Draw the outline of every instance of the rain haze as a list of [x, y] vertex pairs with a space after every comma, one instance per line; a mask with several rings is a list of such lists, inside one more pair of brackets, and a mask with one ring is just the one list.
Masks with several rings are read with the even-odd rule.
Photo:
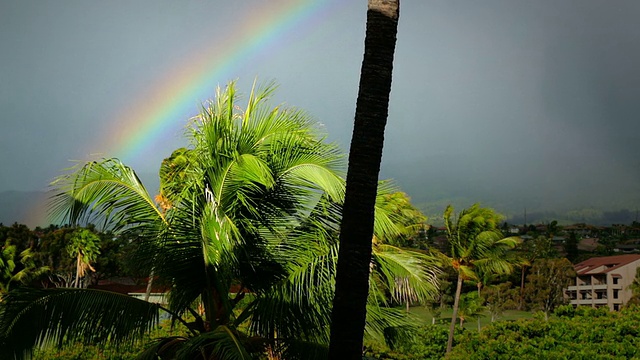
[[[636, 0], [445, 1], [403, 0], [401, 6], [392, 90], [381, 177], [394, 179], [433, 220], [449, 202], [461, 207], [478, 201], [503, 213], [512, 221], [521, 222], [525, 207], [530, 214], [551, 214], [567, 221], [605, 221], [605, 214], [625, 214], [624, 221], [636, 219], [640, 200], [640, 43], [640, 3]], [[367, 1], [248, 0], [244, 1], [140, 1], [130, 2], [0, 0], [0, 208], [0, 222], [46, 225], [42, 195], [51, 180], [74, 161], [117, 156], [137, 170], [152, 192], [156, 191], [158, 164], [176, 148], [187, 145], [181, 134], [188, 119], [197, 113], [200, 102], [213, 97], [215, 88], [237, 78], [240, 91], [249, 92], [252, 82], [274, 80], [280, 85], [273, 101], [303, 108], [324, 125], [329, 140], [337, 142], [347, 151], [350, 139], [363, 49]], [[176, 104], [172, 111], [154, 115], [151, 109]], [[137, 128], [137, 122], [151, 125]]]

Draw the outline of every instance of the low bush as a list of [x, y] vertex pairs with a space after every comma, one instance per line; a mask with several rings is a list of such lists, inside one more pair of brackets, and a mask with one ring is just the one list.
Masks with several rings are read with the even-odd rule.
[[466, 332], [447, 359], [543, 359], [627, 359], [640, 357], [640, 339], [637, 328], [640, 323], [640, 310], [636, 308], [625, 309], [619, 312], [610, 312], [605, 309], [559, 307], [554, 316], [547, 320], [542, 317], [512, 322], [498, 322], [486, 327], [479, 333]]
[[98, 345], [91, 345], [77, 344], [60, 348], [52, 346], [44, 348], [38, 349], [34, 352], [33, 359], [44, 360], [133, 360], [146, 349], [146, 345], [155, 338], [173, 336], [186, 336], [186, 329], [180, 324], [172, 326], [170, 320], [165, 320], [153, 331], [146, 335], [144, 339], [138, 342], [123, 344], [116, 346], [110, 344]]

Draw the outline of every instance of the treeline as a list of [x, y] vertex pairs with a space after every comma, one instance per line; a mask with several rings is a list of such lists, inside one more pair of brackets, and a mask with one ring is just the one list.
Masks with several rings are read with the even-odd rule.
[[132, 245], [126, 237], [116, 236], [112, 233], [99, 231], [92, 225], [82, 228], [53, 225], [44, 228], [38, 227], [31, 229], [23, 224], [15, 223], [9, 226], [0, 224], [0, 241], [2, 251], [0, 255], [0, 294], [21, 285], [27, 285], [35, 287], [87, 287], [97, 284], [99, 280], [117, 277], [136, 276], [131, 267], [127, 255]]
[[563, 224], [582, 223], [587, 223], [597, 225], [605, 226], [613, 224], [629, 224], [638, 220], [638, 211], [629, 209], [611, 210], [602, 210], [591, 208], [569, 210], [565, 212], [541, 211], [528, 212], [525, 219], [524, 212], [520, 214], [515, 213], [509, 216], [509, 221], [513, 223], [547, 223], [556, 220]]
[[[631, 208], [611, 210], [607, 210], [592, 208], [582, 208], [552, 211], [550, 210], [533, 210], [529, 209], [525, 212], [523, 208], [517, 209], [512, 206], [500, 204], [491, 205], [505, 215], [508, 222], [516, 224], [530, 224], [549, 223], [555, 220], [562, 224], [585, 223], [601, 226], [608, 226], [612, 224], [629, 224], [640, 219], [640, 212], [636, 209]], [[434, 202], [421, 202], [416, 204], [429, 218], [432, 223], [438, 225], [442, 225], [443, 221], [441, 216], [443, 208], [449, 203], [462, 204], [469, 203], [470, 199], [451, 199], [441, 200]]]
[[[463, 283], [460, 298], [457, 320], [461, 326], [470, 320], [477, 320], [488, 313], [492, 321], [499, 320], [506, 310], [540, 311], [547, 315], [551, 313], [559, 306], [565, 305], [564, 289], [574, 283], [576, 275], [573, 264], [595, 256], [606, 256], [614, 254], [615, 246], [630, 237], [629, 233], [604, 230], [595, 230], [587, 236], [599, 236], [599, 242], [592, 251], [580, 250], [578, 244], [584, 235], [572, 229], [564, 229], [556, 220], [542, 226], [531, 226], [520, 229], [521, 233], [516, 235], [523, 241], [505, 255], [516, 267], [511, 273], [501, 274], [479, 271], [473, 276], [467, 277]], [[443, 312], [454, 305], [456, 291], [455, 286], [458, 272], [451, 266], [444, 268], [439, 280], [440, 285], [439, 292], [433, 301], [420, 305], [425, 305], [433, 317], [433, 323], [440, 323]], [[445, 228], [431, 227], [420, 232], [418, 236], [407, 238], [403, 246], [415, 247], [428, 251], [435, 248], [448, 256], [452, 255], [450, 236]], [[500, 226], [505, 237], [510, 235], [514, 227], [504, 223]]]

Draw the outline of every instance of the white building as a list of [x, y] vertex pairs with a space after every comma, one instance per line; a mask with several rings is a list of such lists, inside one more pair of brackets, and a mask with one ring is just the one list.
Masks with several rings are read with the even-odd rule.
[[621, 306], [627, 303], [632, 296], [632, 292], [628, 288], [633, 281], [636, 275], [636, 270], [640, 265], [640, 255], [635, 254], [591, 258], [574, 265], [577, 275], [574, 286], [569, 286], [565, 291], [565, 295], [570, 299], [570, 303], [575, 306], [584, 306], [601, 307], [606, 306], [611, 310], [619, 310]]

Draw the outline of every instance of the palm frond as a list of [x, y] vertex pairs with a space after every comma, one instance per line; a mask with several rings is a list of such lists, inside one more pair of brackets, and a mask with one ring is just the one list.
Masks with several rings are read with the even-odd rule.
[[144, 226], [164, 221], [163, 216], [156, 206], [153, 200], [133, 170], [116, 159], [105, 159], [101, 161], [89, 162], [80, 167], [71, 168], [72, 172], [61, 176], [52, 182], [54, 195], [51, 200], [51, 214], [56, 218], [73, 224], [82, 223], [94, 223], [103, 222], [104, 226], [117, 231], [127, 227]]
[[187, 338], [180, 336], [173, 336], [164, 338], [156, 339], [147, 344], [146, 349], [136, 357], [136, 360], [148, 360], [171, 359], [175, 358], [176, 352], [180, 349], [182, 344], [188, 340]]
[[291, 338], [296, 338], [307, 341], [311, 340], [322, 343], [328, 342], [328, 328], [330, 316], [330, 304], [332, 300], [337, 252], [337, 246], [329, 248], [323, 248], [311, 249], [305, 254], [300, 251], [296, 252], [295, 264], [289, 264], [289, 276], [273, 286], [266, 292], [256, 295], [251, 307], [246, 310], [251, 312], [251, 319], [250, 328], [253, 333], [268, 337], [278, 333], [278, 337]]
[[328, 347], [327, 343], [320, 343], [316, 341], [307, 341], [296, 339], [279, 339], [277, 349], [278, 353], [280, 354], [282, 359], [295, 360], [323, 360], [328, 358]]
[[190, 338], [180, 344], [175, 356], [175, 360], [208, 359], [231, 360], [248, 360], [252, 359], [250, 352], [259, 352], [263, 350], [259, 345], [254, 349], [255, 342], [253, 342], [236, 331], [226, 326], [221, 325], [217, 327], [212, 331], [204, 333], [196, 337]]
[[18, 358], [29, 357], [34, 347], [50, 343], [61, 346], [65, 343], [79, 342], [97, 344], [108, 342], [119, 343], [139, 339], [158, 322], [159, 309], [157, 305], [120, 294], [97, 290], [60, 288], [54, 289], [40, 289], [20, 288], [12, 291], [4, 297], [0, 303], [0, 338], [4, 343], [6, 353]]
[[377, 342], [384, 342], [384, 333], [386, 329], [410, 326], [416, 326], [419, 324], [417, 318], [407, 313], [402, 309], [382, 306], [372, 303], [370, 300], [367, 305], [367, 310], [365, 330], [365, 337], [376, 341]]
[[438, 275], [440, 272], [437, 259], [433, 256], [382, 244], [375, 247], [372, 256], [375, 265], [373, 271], [381, 276], [395, 301], [400, 302], [423, 302], [436, 296], [438, 289]]

